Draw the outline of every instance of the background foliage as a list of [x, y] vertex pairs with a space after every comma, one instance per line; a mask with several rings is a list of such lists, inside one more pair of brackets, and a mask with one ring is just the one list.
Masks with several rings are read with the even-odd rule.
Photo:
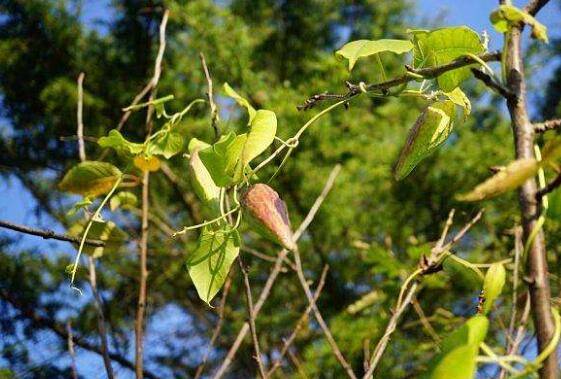
[[[65, 213], [74, 198], [52, 190], [64, 172], [78, 160], [75, 136], [76, 77], [85, 71], [84, 120], [88, 156], [97, 157], [101, 152], [95, 141], [117, 125], [122, 110], [150, 78], [157, 45], [158, 26], [164, 6], [171, 11], [166, 50], [159, 93], [176, 95], [170, 107], [178, 111], [195, 98], [204, 97], [206, 82], [197, 56], [204, 51], [218, 92], [222, 130], [241, 130], [247, 118], [220, 89], [226, 80], [258, 108], [273, 109], [279, 118], [278, 135], [286, 140], [318, 110], [299, 112], [295, 108], [310, 94], [340, 87], [350, 77], [345, 64], [332, 53], [349, 39], [402, 38], [412, 16], [409, 1], [233, 0], [229, 2], [114, 0], [115, 16], [104, 32], [92, 31], [81, 23], [79, 1], [3, 0], [0, 4], [0, 89], [3, 123], [0, 135], [0, 174], [3, 180], [16, 180], [35, 197], [38, 213], [51, 223], [68, 227], [72, 221]], [[421, 163], [407, 179], [396, 183], [391, 173], [408, 130], [424, 104], [417, 100], [361, 98], [348, 109], [332, 112], [308, 130], [297, 149], [272, 184], [287, 203], [293, 225], [298, 225], [315, 199], [332, 167], [339, 162], [343, 167], [332, 192], [299, 246], [310, 277], [317, 278], [324, 263], [331, 265], [319, 304], [343, 350], [356, 368], [362, 365], [364, 339], [378, 340], [403, 279], [438, 235], [450, 209], [457, 208], [459, 225], [477, 212], [477, 205], [455, 202], [454, 197], [488, 176], [488, 167], [511, 161], [512, 142], [509, 127], [492, 98], [481, 98], [482, 89], [472, 81], [466, 89], [474, 100], [474, 113], [436, 154]], [[78, 285], [86, 292], [82, 298], [69, 290], [65, 269], [76, 253], [71, 245], [23, 244], [11, 233], [0, 234], [0, 368], [0, 377], [67, 378], [69, 363], [65, 343], [44, 324], [31, 321], [30, 311], [63, 326], [70, 319], [75, 333], [97, 344], [96, 315], [83, 268], [78, 271]], [[200, 301], [185, 269], [186, 254], [195, 248], [196, 234], [190, 234], [184, 243], [171, 239], [168, 232], [203, 220], [187, 175], [187, 161], [178, 154], [168, 165], [178, 179], [175, 183], [160, 171], [152, 176], [152, 218], [158, 221], [149, 239], [149, 283], [146, 366], [166, 377], [192, 377], [201, 360], [217, 318], [216, 311]], [[103, 295], [112, 350], [132, 359], [134, 339], [132, 332], [137, 292], [137, 240], [140, 227], [137, 212], [124, 210], [111, 217], [130, 235], [132, 241], [119, 251], [106, 251], [98, 266], [98, 281]], [[471, 273], [451, 264], [424, 283], [418, 302], [438, 334], [445, 334], [474, 314], [481, 285]], [[513, 241], [511, 229], [519, 220], [514, 193], [485, 203], [486, 217], [458, 248], [458, 255], [476, 262], [495, 261], [512, 256]], [[257, 322], [262, 350], [273, 356], [307, 305], [294, 274], [286, 273], [279, 279]], [[432, 336], [419, 324], [419, 316], [411, 310], [395, 335], [379, 370], [385, 378], [417, 377], [436, 350]], [[298, 335], [293, 351], [310, 377], [341, 377], [341, 372], [318, 328], [312, 323]], [[207, 373], [219, 364], [246, 317], [241, 278], [236, 266], [226, 308], [224, 328], [210, 357]], [[554, 294], [559, 293], [559, 269], [561, 200], [553, 199], [553, 216], [546, 224]], [[191, 137], [212, 140], [208, 108], [197, 105], [178, 127], [187, 142]], [[543, 118], [561, 116], [559, 85], [561, 70], [556, 71], [543, 99]], [[249, 338], [238, 352], [230, 377], [253, 376], [255, 367]], [[244, 252], [255, 294], [259, 292], [271, 264]], [[242, 228], [245, 245], [272, 256], [279, 248]], [[78, 350], [83, 377], [92, 377], [102, 362], [98, 356]], [[142, 141], [144, 120], [142, 114], [134, 114], [123, 129], [131, 140]], [[377, 80], [381, 73], [365, 59], [354, 68], [351, 78]], [[348, 307], [370, 291], [380, 294], [375, 302], [359, 312], [350, 313]], [[287, 361], [278, 377], [297, 376], [295, 366]], [[495, 322], [508, 321], [509, 307], [492, 315]], [[386, 75], [401, 69], [399, 58], [394, 58]], [[260, 173], [266, 179], [273, 173], [274, 166]], [[130, 370], [119, 368], [121, 377], [131, 376]], [[482, 369], [481, 376], [494, 373], [494, 368]], [[110, 154], [107, 159], [118, 163], [119, 157]], [[502, 297], [509, 297], [508, 285]]]

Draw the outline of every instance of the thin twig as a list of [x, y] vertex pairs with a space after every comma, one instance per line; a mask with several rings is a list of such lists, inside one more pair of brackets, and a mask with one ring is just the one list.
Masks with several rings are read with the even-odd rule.
[[222, 295], [218, 309], [219, 314], [218, 317], [218, 321], [214, 329], [213, 333], [209, 342], [201, 363], [198, 367], [194, 377], [194, 379], [198, 379], [202, 374], [204, 370], [206, 364], [208, 360], [208, 357], [213, 346], [220, 333], [224, 320], [225, 306], [228, 295], [231, 287], [232, 279], [232, 274], [233, 270], [231, 270], [225, 282], [224, 287], [222, 291]]
[[[8, 302], [18, 309], [21, 316], [29, 320], [34, 325], [42, 329], [49, 329], [61, 338], [67, 342], [69, 335], [65, 325], [57, 323], [55, 320], [45, 317], [38, 313], [36, 309], [27, 307], [26, 304], [22, 303], [18, 296], [13, 294], [2, 288], [0, 288], [0, 297]], [[73, 335], [72, 338], [74, 344], [94, 353], [101, 355], [102, 352], [100, 347], [91, 343], [85, 337]], [[110, 358], [123, 367], [133, 370], [135, 369], [134, 364], [121, 354], [115, 353], [109, 353]], [[159, 376], [148, 370], [144, 370], [144, 377], [151, 379], [158, 379]]]
[[[137, 379], [142, 379], [143, 375], [143, 355], [144, 319], [146, 310], [147, 284], [147, 259], [149, 224], [149, 171], [144, 171], [142, 186], [142, 206], [140, 251], [139, 292], [136, 316], [135, 321], [135, 370]], [[166, 43], [165, 36], [167, 23], [169, 15], [169, 10], [166, 10], [163, 15], [159, 30], [159, 48], [154, 67], [154, 75], [151, 81], [152, 84], [151, 89], [150, 100], [154, 100], [161, 73], [161, 66]], [[154, 106], [149, 106], [146, 119], [146, 138], [149, 138], [152, 128], [152, 117], [154, 110]]]
[[109, 353], [107, 335], [105, 324], [105, 320], [103, 312], [103, 303], [100, 295], [97, 289], [96, 271], [95, 264], [95, 258], [88, 256], [89, 272], [89, 280], [91, 289], [94, 296], [94, 302], [97, 313], [98, 320], [97, 321], [100, 338], [102, 354], [108, 379], [114, 379], [114, 374], [110, 358], [108, 354]]
[[297, 275], [304, 290], [306, 296], [316, 319], [326, 338], [336, 358], [351, 379], [356, 379], [356, 375], [353, 371], [351, 366], [344, 357], [320, 311], [316, 304], [312, 293], [305, 277], [299, 252], [297, 248], [293, 252], [297, 271]]
[[219, 121], [219, 116], [218, 109], [214, 101], [213, 92], [213, 84], [211, 76], [205, 58], [204, 54], [200, 51], [199, 56], [203, 69], [206, 79], [208, 88], [207, 93], [207, 98], [210, 106], [211, 114], [211, 125], [214, 131], [215, 136], [215, 140], [219, 139], [221, 133], [218, 125]]
[[85, 146], [84, 141], [84, 136], [83, 132], [84, 128], [83, 121], [83, 82], [85, 74], [81, 72], [78, 77], [77, 82], [78, 91], [77, 112], [77, 133], [79, 152], [79, 157], [82, 162], [86, 160]]
[[[67, 236], [69, 235], [55, 233], [54, 231], [47, 229], [43, 229], [33, 228], [23, 225], [13, 223], [8, 221], [0, 220], [0, 228], [10, 229], [22, 233], [41, 237], [44, 239], [51, 239], [73, 243], [78, 244], [82, 241], [80, 237]], [[105, 246], [105, 242], [100, 240], [86, 239], [85, 244], [90, 246], [97, 247], [101, 247]]]
[[72, 379], [78, 379], [78, 376], [76, 363], [74, 345], [72, 331], [71, 322], [67, 321], [66, 325], [67, 335], [67, 345], [71, 360], [70, 364], [71, 368]]
[[549, 130], [555, 130], [561, 128], [561, 119], [553, 119], [551, 120], [547, 120], [543, 122], [533, 123], [535, 133], [543, 133]]
[[[379, 91], [383, 93], [387, 92], [391, 88], [396, 87], [417, 79], [419, 75], [427, 79], [435, 78], [449, 71], [476, 63], [478, 62], [469, 56], [463, 56], [449, 63], [437, 66], [419, 69], [415, 69], [409, 66], [405, 66], [408, 72], [400, 77], [379, 83], [367, 84], [362, 83], [358, 85], [348, 82], [346, 84], [348, 92], [344, 94], [334, 94], [324, 93], [312, 96], [306, 100], [304, 104], [298, 106], [298, 110], [307, 110], [313, 108], [318, 102], [327, 100], [332, 101], [348, 100], [366, 91], [366, 92]], [[485, 62], [494, 61], [500, 61], [502, 52], [498, 51], [497, 52], [485, 53], [476, 57]]]
[[509, 89], [498, 82], [485, 72], [481, 70], [476, 68], [472, 68], [471, 70], [475, 78], [481, 81], [488, 87], [496, 92], [500, 95], [505, 98], [509, 98], [514, 96], [513, 92], [509, 90]]
[[[332, 170], [327, 180], [321, 193], [314, 202], [307, 215], [293, 235], [293, 241], [296, 243], [312, 221], [323, 202], [329, 193], [334, 184], [336, 178], [342, 167], [338, 163]], [[277, 255], [277, 259], [271, 271], [256, 303], [254, 307], [255, 318], [257, 317], [263, 305], [269, 296], [271, 289], [282, 269], [283, 263], [289, 251], [283, 248]], [[249, 324], [245, 322], [239, 332], [233, 344], [230, 348], [222, 363], [216, 372], [211, 378], [218, 379], [222, 377], [233, 360], [235, 355], [249, 330]]]
[[540, 189], [536, 192], [536, 198], [538, 202], [541, 202], [541, 200], [544, 196], [558, 188], [561, 184], [561, 173], [559, 173], [554, 179], [554, 180], [549, 183], [544, 187]]
[[441, 338], [438, 335], [435, 330], [430, 323], [425, 314], [418, 300], [414, 297], [412, 300], [412, 304], [415, 311], [419, 317], [419, 319], [422, 325], [426, 330], [429, 335], [434, 341], [437, 345], [441, 342]]
[[246, 267], [244, 265], [240, 256], [239, 255], [238, 261], [243, 278], [245, 295], [246, 297], [248, 312], [248, 320], [254, 348], [255, 354], [255, 358], [258, 364], [259, 373], [261, 378], [263, 379], [267, 378], [264, 365], [262, 361], [261, 354], [258, 337], [255, 324], [255, 318], [252, 295], [251, 292], [251, 287], [249, 282], [249, 278]]
[[[312, 309], [311, 305], [309, 304], [306, 309], [297, 322], [294, 329], [288, 338], [284, 340], [283, 346], [278, 356], [267, 373], [267, 377], [271, 377], [276, 370], [276, 369], [280, 367], [281, 363], [289, 348], [295, 339], [298, 333], [303, 326], [305, 321], [307, 320]], [[322, 272], [314, 294], [314, 302], [317, 302], [325, 283], [326, 276], [329, 266], [325, 265]]]

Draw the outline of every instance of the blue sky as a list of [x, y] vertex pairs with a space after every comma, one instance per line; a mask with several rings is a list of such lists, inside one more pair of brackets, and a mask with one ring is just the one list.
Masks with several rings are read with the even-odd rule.
[[[497, 48], [502, 42], [502, 36], [493, 31], [488, 20], [488, 16], [495, 7], [497, 2], [492, 0], [418, 0], [414, 19], [420, 24], [424, 21], [429, 21], [435, 25], [467, 25], [479, 32], [485, 30], [489, 32], [491, 38], [490, 47]], [[35, 204], [32, 197], [15, 178], [0, 181], [0, 219], [3, 219], [36, 227], [49, 228], [62, 232], [62, 228], [47, 217], [38, 218], [34, 211]], [[112, 12], [110, 6], [111, 0], [85, 0], [83, 4], [83, 21], [91, 28], [103, 33], [104, 31], [103, 23], [112, 17]], [[550, 38], [561, 37], [561, 13], [558, 1], [553, 1], [540, 15], [540, 21], [549, 27]], [[65, 243], [45, 241], [37, 237], [22, 235], [20, 243], [24, 246], [58, 251], [70, 254], [74, 253], [72, 246]], [[79, 367], [90, 367], [94, 370], [99, 370], [102, 366], [98, 367], [99, 359], [90, 354], [81, 355]], [[550, 75], [551, 71], [559, 62], [554, 60], [543, 63], [543, 70], [538, 80], [543, 81]], [[121, 377], [127, 377], [130, 373], [124, 370]], [[526, 2], [514, 1], [515, 4], [521, 6]], [[89, 360], [93, 365], [85, 364]], [[11, 233], [4, 231], [0, 231], [0, 233]], [[0, 127], [4, 127], [1, 123]]]

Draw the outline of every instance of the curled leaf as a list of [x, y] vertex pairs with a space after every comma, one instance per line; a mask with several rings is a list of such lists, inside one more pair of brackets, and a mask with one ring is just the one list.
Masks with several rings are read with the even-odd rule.
[[241, 203], [248, 217], [247, 218], [256, 231], [264, 237], [278, 243], [282, 246], [289, 250], [294, 250], [296, 246], [293, 240], [286, 204], [280, 198], [277, 192], [267, 185], [259, 183], [250, 187], [242, 196]]
[[538, 162], [532, 158], [516, 160], [512, 162], [502, 170], [497, 173], [477, 186], [469, 193], [457, 196], [458, 201], [478, 201], [490, 198], [515, 189], [520, 186], [530, 178], [536, 175], [540, 166]]
[[510, 26], [522, 23], [529, 25], [532, 29], [532, 38], [548, 43], [547, 28], [528, 13], [510, 4], [505, 4], [499, 6], [496, 10], [491, 13], [490, 18], [491, 22], [497, 31], [503, 33], [507, 32]]
[[483, 293], [485, 300], [483, 311], [484, 313], [488, 313], [491, 309], [492, 305], [502, 292], [503, 287], [505, 283], [506, 276], [506, 272], [503, 264], [495, 263], [488, 269], [484, 280], [483, 289]]
[[134, 208], [138, 202], [137, 196], [133, 193], [129, 191], [122, 191], [111, 197], [110, 202], [110, 210], [114, 211], [119, 208], [126, 209]]
[[125, 139], [122, 135], [117, 129], [112, 129], [114, 130], [109, 131], [108, 135], [101, 137], [98, 141], [98, 145], [105, 148], [112, 148], [118, 151], [125, 152], [131, 155], [139, 154], [143, 151], [144, 145], [140, 143], [131, 142]]
[[398, 181], [407, 176], [416, 166], [421, 161], [434, 152], [449, 136], [453, 128], [455, 109], [455, 104], [451, 101], [447, 101], [435, 103], [429, 106], [422, 112], [409, 132], [406, 143], [402, 150], [395, 168], [395, 176]]

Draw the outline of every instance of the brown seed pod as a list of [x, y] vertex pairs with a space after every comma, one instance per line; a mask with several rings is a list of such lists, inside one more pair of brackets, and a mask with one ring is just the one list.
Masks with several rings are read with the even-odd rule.
[[264, 237], [278, 243], [282, 246], [289, 250], [296, 250], [296, 245], [293, 240], [286, 204], [281, 199], [276, 191], [269, 186], [261, 183], [250, 186], [248, 190], [242, 194], [241, 202], [248, 220], [255, 230]]

